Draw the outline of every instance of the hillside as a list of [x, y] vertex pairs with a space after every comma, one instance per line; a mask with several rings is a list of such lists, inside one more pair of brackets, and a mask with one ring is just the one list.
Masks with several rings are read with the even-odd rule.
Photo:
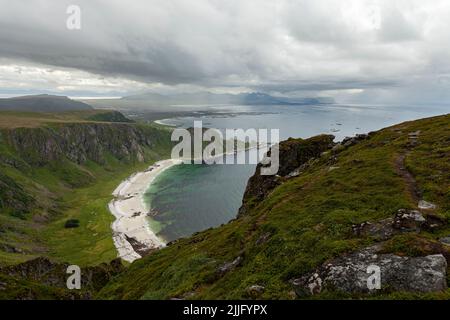
[[86, 123], [105, 122], [132, 123], [133, 121], [127, 118], [121, 112], [110, 110], [89, 110], [85, 111], [69, 111], [53, 113], [51, 112], [25, 112], [13, 111], [0, 111], [0, 128], [10, 129], [17, 128], [34, 128], [39, 127], [53, 123]]
[[0, 111], [17, 111], [40, 112], [54, 112], [75, 111], [92, 110], [93, 108], [88, 104], [70, 99], [64, 96], [57, 96], [44, 94], [42, 95], [33, 95], [9, 98], [0, 99]]
[[[262, 177], [258, 174], [260, 166], [250, 180], [238, 218], [223, 226], [198, 233], [189, 238], [173, 242], [166, 248], [135, 262], [124, 272], [110, 281], [96, 297], [108, 299], [164, 299], [175, 298], [206, 299], [241, 299], [252, 298], [275, 299], [332, 298], [449, 298], [448, 278], [450, 199], [450, 114], [401, 124], [372, 133], [345, 140], [342, 144], [333, 145], [331, 136], [321, 136], [305, 140], [292, 138], [280, 145], [280, 176]], [[369, 264], [381, 265], [384, 287], [375, 293], [369, 293], [364, 278]]]
[[[0, 134], [0, 299], [188, 299], [308, 299], [345, 298], [424, 298], [449, 299], [450, 209], [450, 115], [408, 122], [335, 144], [331, 135], [283, 141], [280, 146], [280, 168], [278, 176], [259, 176], [260, 165], [249, 181], [238, 217], [227, 224], [172, 242], [166, 247], [126, 266], [114, 259], [117, 254], [112, 242], [110, 225], [112, 218], [106, 207], [112, 191], [121, 180], [155, 160], [167, 157], [170, 151], [169, 132], [162, 128], [138, 124], [85, 121], [86, 114], [50, 121], [27, 127], [1, 127]], [[80, 292], [65, 290], [66, 264], [79, 264], [89, 276]], [[365, 285], [366, 266], [381, 265], [384, 288], [372, 294]]]
[[[0, 267], [28, 260], [40, 256], [51, 257], [58, 261], [90, 265], [110, 261], [116, 257], [116, 253], [111, 236], [110, 224], [113, 219], [106, 206], [110, 199], [111, 192], [119, 182], [133, 172], [144, 168], [155, 161], [166, 157], [170, 152], [170, 132], [160, 127], [131, 123], [118, 112], [82, 112], [54, 114], [12, 113], [0, 113], [2, 124], [0, 128]], [[68, 220], [76, 220], [78, 228], [68, 227]], [[124, 122], [106, 122], [111, 119]], [[97, 118], [103, 121], [93, 121]]]

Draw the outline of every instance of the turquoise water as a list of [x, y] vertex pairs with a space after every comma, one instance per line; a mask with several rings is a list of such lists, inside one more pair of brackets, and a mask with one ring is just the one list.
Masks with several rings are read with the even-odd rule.
[[145, 197], [151, 207], [158, 211], [158, 215], [151, 220], [151, 228], [166, 241], [171, 241], [191, 234], [198, 231], [221, 225], [234, 218], [240, 206], [247, 180], [255, 171], [255, 165], [188, 165], [182, 164], [170, 168], [157, 177], [148, 190]]
[[[168, 242], [211, 227], [215, 227], [227, 222], [235, 217], [240, 206], [247, 181], [255, 169], [255, 165], [180, 165], [168, 169], [157, 178], [146, 194], [146, 199], [158, 213], [151, 221], [152, 229]], [[252, 128], [279, 129], [282, 140], [292, 137], [300, 137], [304, 138], [323, 133], [334, 134], [339, 141], [346, 136], [372, 131], [407, 120], [412, 120], [434, 115], [449, 113], [449, 106], [408, 107], [404, 106], [351, 106], [334, 105], [330, 106], [294, 106], [234, 107], [222, 114], [199, 117], [190, 117], [167, 119], [165, 123], [182, 127], [193, 127], [193, 120], [202, 120], [205, 127], [222, 128]]]

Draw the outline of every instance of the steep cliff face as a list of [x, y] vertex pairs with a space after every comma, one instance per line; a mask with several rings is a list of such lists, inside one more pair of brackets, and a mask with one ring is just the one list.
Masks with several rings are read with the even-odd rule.
[[[79, 240], [88, 248], [91, 241], [99, 241], [106, 258], [92, 254], [94, 262], [107, 261], [115, 256], [109, 224], [112, 217], [106, 208], [111, 193], [115, 187], [114, 180], [145, 167], [145, 163], [167, 157], [170, 152], [170, 131], [158, 127], [131, 123], [113, 123], [88, 121], [82, 119], [72, 122], [62, 121], [43, 124], [39, 123], [34, 127], [16, 127], [0, 129], [0, 266], [16, 262], [20, 262], [38, 255], [47, 255], [58, 243], [58, 237], [65, 242], [69, 236]], [[71, 219], [79, 221], [76, 230], [66, 231], [65, 222]], [[60, 250], [69, 255], [83, 246]], [[97, 240], [93, 239], [92, 234], [97, 235]]]
[[[300, 171], [305, 169], [307, 165], [320, 156], [324, 152], [332, 148], [334, 144], [334, 136], [330, 135], [320, 135], [307, 139], [295, 139], [291, 138], [280, 143], [279, 148], [279, 169], [277, 175], [261, 175], [261, 168], [265, 166], [261, 163], [257, 165], [255, 174], [249, 179], [243, 199], [243, 203], [239, 211], [239, 216], [247, 212], [259, 202], [266, 198], [273, 189], [284, 181], [286, 176], [298, 175]], [[268, 155], [270, 156], [270, 150]]]
[[31, 165], [41, 166], [53, 161], [58, 161], [65, 158], [78, 164], [83, 164], [90, 160], [103, 164], [107, 155], [111, 155], [118, 159], [127, 161], [136, 160], [140, 162], [145, 160], [144, 148], [151, 148], [157, 144], [153, 137], [156, 131], [148, 128], [124, 124], [87, 124], [73, 124], [55, 125], [51, 127], [31, 128], [21, 128], [4, 131], [5, 138], [21, 158]]
[[29, 177], [38, 168], [48, 168], [64, 182], [71, 186], [83, 186], [95, 180], [94, 174], [84, 167], [89, 161], [102, 165], [107, 165], [108, 159], [125, 163], [142, 162], [148, 159], [148, 155], [151, 150], [159, 148], [163, 145], [168, 145], [169, 138], [168, 133], [151, 127], [131, 124], [111, 123], [65, 123], [33, 128], [23, 128], [5, 129], [1, 131], [0, 152], [0, 165], [6, 169], [0, 175], [0, 185], [2, 186], [0, 194], [0, 208], [18, 213], [23, 213], [31, 210], [31, 206], [36, 205], [29, 183], [23, 184], [17, 178], [9, 177], [6, 173], [12, 169]]

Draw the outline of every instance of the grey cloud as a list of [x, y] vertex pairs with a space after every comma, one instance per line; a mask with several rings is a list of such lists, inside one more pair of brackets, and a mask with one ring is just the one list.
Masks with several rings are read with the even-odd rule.
[[116, 0], [76, 0], [82, 11], [82, 31], [68, 31], [65, 26], [67, 6], [75, 1], [64, 0], [56, 2], [48, 0], [10, 1], [0, 0], [0, 57], [19, 64], [26, 63], [55, 68], [70, 68], [89, 72], [97, 76], [124, 78], [150, 84], [161, 83], [170, 86], [193, 86], [201, 88], [243, 88], [284, 93], [302, 91], [324, 91], [358, 89], [365, 90], [396, 90], [406, 95], [411, 78], [416, 79], [410, 90], [418, 90], [422, 81], [428, 83], [450, 69], [448, 37], [450, 26], [450, 4], [445, 0], [436, 0], [432, 5], [418, 0], [403, 1], [371, 0], [320, 1], [198, 0], [193, 1], [135, 0], [126, 3]]
[[[422, 35], [420, 31], [413, 23], [409, 22], [402, 12], [397, 9], [391, 9], [386, 11], [381, 18], [381, 27], [379, 32], [379, 36], [382, 41], [392, 42], [411, 41], [417, 41], [422, 39]], [[421, 21], [415, 21], [420, 25]]]
[[319, 82], [301, 81], [282, 82], [270, 83], [263, 83], [259, 84], [253, 89], [262, 89], [268, 91], [277, 91], [281, 93], [284, 93], [296, 91], [323, 91], [338, 90], [361, 89], [384, 88], [390, 88], [399, 86], [400, 81], [392, 79], [393, 80], [376, 80], [372, 81], [365, 79], [347, 79], [345, 80], [339, 80], [333, 81], [331, 80]]

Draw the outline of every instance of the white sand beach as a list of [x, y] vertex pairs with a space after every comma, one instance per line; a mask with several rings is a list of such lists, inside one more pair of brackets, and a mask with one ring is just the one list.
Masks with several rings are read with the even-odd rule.
[[[133, 174], [125, 180], [116, 188], [112, 194], [114, 198], [108, 205], [111, 213], [115, 216], [116, 220], [112, 223], [113, 239], [119, 257], [127, 261], [131, 262], [142, 257], [137, 251], [143, 251], [153, 249], [157, 249], [165, 246], [164, 241], [156, 236], [149, 226], [148, 215], [151, 210], [146, 204], [143, 198], [144, 194], [156, 177], [164, 171], [171, 167], [182, 163], [183, 159], [166, 159], [158, 162], [148, 168], [147, 170]], [[246, 147], [247, 151], [255, 148], [259, 148], [260, 146]], [[227, 153], [214, 156], [211, 159], [227, 155]]]
[[162, 119], [160, 120], [154, 120], [153, 122], [157, 124], [169, 127], [176, 127], [176, 125], [174, 124], [169, 124], [164, 122], [164, 120], [165, 120], [167, 119]]
[[164, 241], [157, 237], [155, 233], [150, 229], [147, 216], [151, 208], [148, 208], [143, 199], [144, 194], [156, 177], [164, 171], [171, 167], [182, 163], [182, 160], [169, 159], [160, 161], [151, 166], [145, 171], [136, 173], [125, 180], [114, 190], [113, 194], [114, 198], [109, 204], [109, 209], [116, 219], [112, 224], [113, 236], [113, 240], [118, 252], [118, 256], [127, 261], [131, 262], [142, 257], [133, 247], [130, 240], [136, 245], [137, 242], [141, 249], [156, 249], [165, 246]]

